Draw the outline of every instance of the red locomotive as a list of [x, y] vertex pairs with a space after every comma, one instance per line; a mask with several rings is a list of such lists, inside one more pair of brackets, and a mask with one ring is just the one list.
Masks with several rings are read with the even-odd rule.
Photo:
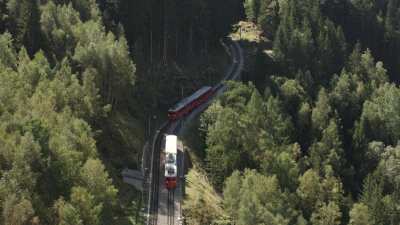
[[186, 98], [185, 98], [176, 104], [173, 108], [169, 109], [168, 114], [169, 119], [173, 121], [174, 121], [188, 114], [189, 113], [198, 106], [202, 104], [207, 101], [210, 96], [214, 93], [213, 88], [208, 86], [204, 86], [206, 87], [203, 87], [197, 91], [192, 95]]

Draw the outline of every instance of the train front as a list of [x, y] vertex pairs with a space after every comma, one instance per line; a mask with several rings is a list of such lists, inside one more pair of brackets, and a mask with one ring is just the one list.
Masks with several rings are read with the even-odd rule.
[[175, 189], [177, 185], [177, 166], [174, 164], [166, 164], [165, 167], [165, 177], [164, 184], [167, 190], [168, 189]]
[[165, 177], [164, 184], [167, 189], [172, 189], [176, 188], [177, 184], [177, 136], [173, 135], [168, 135], [166, 136], [165, 155], [165, 162], [164, 166], [165, 170], [164, 177]]

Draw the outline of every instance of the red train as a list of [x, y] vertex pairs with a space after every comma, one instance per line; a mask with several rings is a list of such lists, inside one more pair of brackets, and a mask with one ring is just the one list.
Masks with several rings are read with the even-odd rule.
[[173, 107], [168, 111], [168, 118], [173, 121], [178, 119], [188, 114], [189, 113], [198, 106], [202, 104], [207, 101], [210, 96], [214, 93], [214, 89], [212, 87], [206, 86], [204, 87], [203, 87], [197, 91], [192, 95], [186, 98], [185, 98], [179, 102]]
[[[205, 103], [214, 92], [213, 87], [205, 86], [200, 89], [190, 96], [183, 99], [168, 111], [168, 116], [171, 121], [174, 121], [186, 115], [192, 111], [201, 104]], [[171, 190], [176, 188], [177, 184], [177, 175], [178, 171], [177, 164], [177, 136], [173, 135], [166, 135], [165, 142], [165, 152], [164, 175], [164, 185], [166, 189]]]

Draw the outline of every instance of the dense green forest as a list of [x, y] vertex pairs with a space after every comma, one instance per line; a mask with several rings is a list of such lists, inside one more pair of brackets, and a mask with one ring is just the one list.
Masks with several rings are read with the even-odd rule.
[[[188, 87], [182, 91], [189, 92], [204, 81], [217, 80], [217, 66], [213, 66], [214, 61], [203, 60], [219, 52], [211, 50], [219, 46], [218, 40], [230, 31], [231, 24], [240, 18], [243, 10], [240, 1], [229, 1], [229, 10], [223, 9], [224, 1], [176, 1], [162, 5], [166, 1], [106, 0], [0, 0], [0, 224], [9, 225], [42, 224], [78, 225], [115, 224], [131, 224], [140, 223], [140, 194], [122, 182], [119, 173], [123, 167], [139, 168], [141, 152], [145, 137], [144, 129], [149, 112], [156, 114], [179, 98], [181, 92], [180, 88], [170, 89], [184, 78]], [[201, 65], [208, 67], [197, 74], [185, 75], [188, 69], [184, 67], [188, 62], [194, 66], [189, 69], [195, 70]], [[204, 61], [191, 63], [188, 58], [200, 59]], [[205, 77], [201, 82], [197, 77]], [[165, 80], [170, 81], [166, 87]]]
[[[400, 222], [400, 116], [400, 89], [396, 84], [400, 78], [400, 0], [342, 0], [334, 1], [302, 0], [245, 0], [243, 4], [248, 21], [255, 23], [271, 48], [266, 51], [264, 42], [253, 43], [243, 40], [242, 44], [256, 49], [256, 53], [248, 57], [254, 64], [247, 69], [244, 83], [228, 82], [228, 90], [202, 115], [199, 128], [205, 150], [198, 152], [211, 184], [224, 196], [216, 203], [223, 209], [218, 211], [208, 206], [211, 192], [200, 192], [186, 204], [194, 207], [185, 209], [192, 224], [236, 224], [241, 225], [260, 224], [367, 225], [394, 225]], [[209, 208], [202, 208], [202, 204]]]
[[196, 149], [202, 173], [189, 173], [188, 180], [201, 182], [200, 187], [188, 196], [185, 209], [188, 224], [257, 224], [398, 225], [400, 220], [400, 87], [400, 0], [394, 0], [145, 0], [0, 0], [0, 224], [9, 225], [44, 224], [76, 225], [119, 224], [139, 224], [140, 195], [122, 183], [119, 173], [123, 167], [139, 168], [141, 151], [145, 138], [145, 129], [149, 114], [164, 114], [167, 107], [205, 83], [209, 84], [219, 80], [218, 74], [229, 61], [221, 55], [219, 40], [229, 34], [237, 21], [244, 20], [255, 24], [262, 36], [257, 43], [244, 39], [240, 41], [246, 53], [246, 69], [243, 82], [229, 82], [227, 91], [201, 116]]

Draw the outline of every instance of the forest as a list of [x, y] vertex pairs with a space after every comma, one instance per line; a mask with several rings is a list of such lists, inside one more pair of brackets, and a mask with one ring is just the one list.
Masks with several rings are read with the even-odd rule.
[[[203, 146], [196, 149], [209, 183], [216, 191], [198, 190], [187, 203], [186, 214], [191, 224], [231, 224], [246, 225], [250, 224], [375, 225], [394, 225], [400, 222], [400, 116], [400, 90], [398, 86], [400, 70], [400, 0], [352, 0], [348, 1], [286, 0], [245, 0], [244, 5], [246, 20], [255, 24], [270, 47], [261, 41], [252, 44], [256, 52], [247, 59], [253, 62], [247, 69], [244, 82], [228, 82], [228, 91], [222, 96], [200, 117], [199, 131]], [[217, 211], [213, 204], [220, 204]]]
[[[164, 115], [167, 107], [179, 99], [181, 92], [188, 93], [204, 82], [218, 79], [216, 62], [207, 58], [217, 58], [218, 39], [230, 32], [231, 26], [243, 13], [241, 1], [229, 1], [231, 11], [221, 8], [225, 1], [175, 1], [162, 7], [164, 1], [114, 0], [0, 0], [0, 217], [0, 224], [9, 225], [44, 224], [55, 225], [142, 224], [141, 210], [144, 205], [141, 193], [121, 182], [120, 171], [125, 167], [139, 169], [142, 150], [148, 131], [147, 114]], [[200, 66], [208, 68], [199, 71]]]
[[255, 25], [261, 37], [259, 41], [238, 40], [246, 53], [246, 66], [243, 82], [227, 82], [228, 90], [214, 102], [200, 118], [195, 149], [201, 172], [191, 171], [187, 177], [188, 181], [194, 179], [209, 187], [186, 197], [184, 209], [187, 224], [244, 225], [256, 224], [287, 225], [398, 225], [400, 220], [400, 80], [400, 0], [257, 0], [141, 0], [0, 0], [0, 225], [62, 225], [143, 224], [139, 213], [142, 202], [140, 193], [122, 183], [119, 172], [123, 167], [140, 168], [141, 150], [149, 132], [148, 115], [157, 115], [159, 124], [166, 116], [166, 109], [182, 97], [204, 84], [216, 83], [227, 61], [218, 41], [233, 32], [239, 32], [237, 23], [242, 20]]

